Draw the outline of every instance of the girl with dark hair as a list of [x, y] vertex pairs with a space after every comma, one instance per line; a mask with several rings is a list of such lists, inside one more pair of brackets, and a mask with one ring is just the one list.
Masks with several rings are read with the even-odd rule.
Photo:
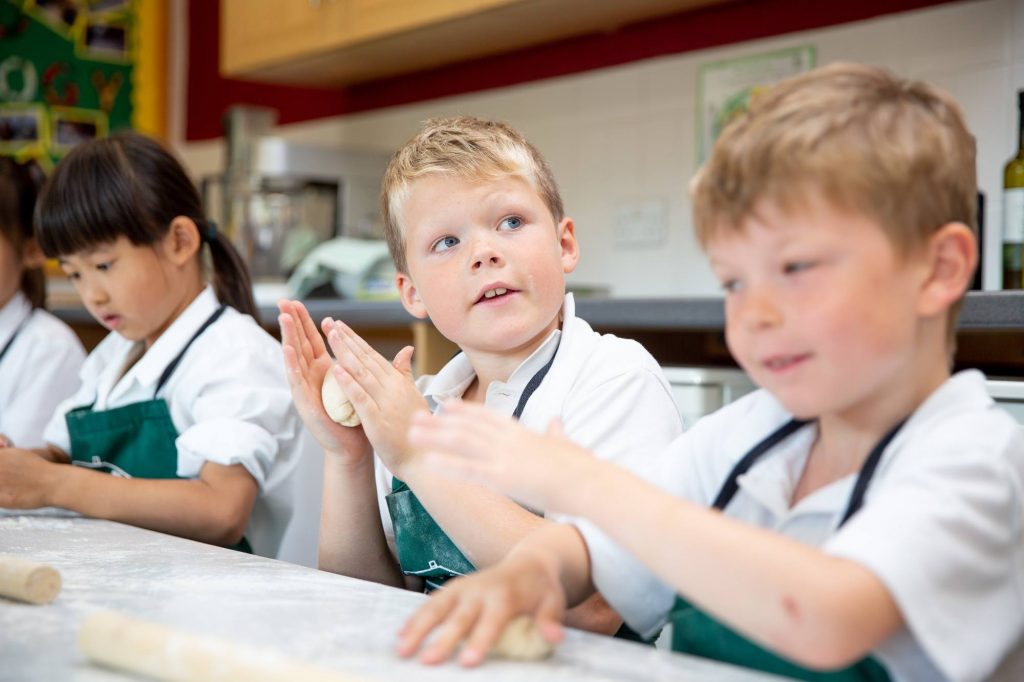
[[0, 157], [0, 447], [15, 444], [26, 447], [43, 446], [43, 429], [60, 402], [73, 394], [79, 385], [78, 374], [85, 356], [81, 343], [70, 328], [45, 310], [45, 280], [42, 268], [45, 258], [32, 234], [32, 219], [37, 193], [37, 182], [29, 166], [19, 164], [8, 158]]
[[[91, 315], [112, 331], [85, 360], [80, 390], [61, 404], [45, 431], [46, 448], [33, 451], [8, 449], [0, 460], [0, 506], [55, 506], [211, 543], [276, 557], [296, 506], [294, 483], [305, 441], [284, 374], [281, 346], [257, 324], [248, 271], [230, 242], [204, 217], [198, 193], [179, 162], [155, 141], [134, 132], [80, 144], [59, 164], [40, 194], [36, 215], [36, 238], [47, 256], [57, 257]], [[203, 253], [212, 261], [212, 286], [205, 284]]]

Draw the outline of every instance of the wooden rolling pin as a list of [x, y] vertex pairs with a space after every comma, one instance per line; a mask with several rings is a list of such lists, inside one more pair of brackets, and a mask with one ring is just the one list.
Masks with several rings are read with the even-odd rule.
[[182, 632], [156, 623], [108, 611], [99, 611], [89, 616], [83, 621], [78, 634], [78, 647], [90, 660], [114, 668], [168, 682], [226, 682], [240, 680], [263, 682], [292, 680], [304, 682], [365, 682], [351, 676], [315, 668], [289, 660], [278, 654], [240, 646], [221, 639]]
[[61, 577], [58, 571], [50, 566], [14, 556], [0, 556], [0, 596], [35, 604], [49, 604], [57, 597], [61, 587]]

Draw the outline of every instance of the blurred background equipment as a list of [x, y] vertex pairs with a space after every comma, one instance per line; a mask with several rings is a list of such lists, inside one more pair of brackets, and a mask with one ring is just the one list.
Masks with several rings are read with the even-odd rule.
[[227, 162], [224, 174], [204, 177], [201, 184], [207, 214], [232, 238], [250, 267], [258, 299], [268, 300], [286, 294], [285, 280], [293, 274], [300, 262], [320, 244], [339, 236], [347, 237], [350, 248], [356, 248], [355, 239], [377, 240], [381, 237], [377, 205], [381, 179], [388, 160], [387, 154], [356, 152], [300, 145], [266, 135], [276, 122], [276, 113], [271, 109], [252, 107], [233, 107], [226, 116]]

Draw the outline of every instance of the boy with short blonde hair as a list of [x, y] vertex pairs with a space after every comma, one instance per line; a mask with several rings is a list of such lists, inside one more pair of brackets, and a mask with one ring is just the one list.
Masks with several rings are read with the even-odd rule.
[[[451, 405], [435, 420], [414, 419], [410, 439], [450, 472], [492, 485], [517, 499], [581, 519], [572, 525], [542, 528], [521, 543], [497, 566], [457, 583], [424, 606], [402, 631], [399, 652], [410, 655], [438, 623], [448, 620], [422, 656], [432, 663], [447, 657], [463, 637], [462, 663], [477, 664], [511, 615], [533, 613], [549, 640], [559, 639], [561, 612], [596, 588], [641, 636], [671, 619], [675, 650], [807, 680], [1020, 680], [1024, 623], [1024, 443], [1019, 426], [990, 400], [980, 371], [950, 374], [951, 327], [975, 266], [973, 145], [959, 109], [945, 93], [867, 66], [836, 64], [779, 84], [725, 131], [693, 186], [697, 231], [726, 294], [726, 337], [735, 359], [763, 389], [704, 418], [671, 445], [641, 479], [595, 458], [566, 441], [534, 434], [469, 405]], [[564, 490], [547, 481], [570, 473], [580, 484]]]
[[406, 272], [405, 247], [400, 219], [403, 206], [416, 179], [435, 174], [444, 174], [468, 180], [492, 180], [512, 176], [520, 177], [530, 184], [547, 207], [557, 225], [565, 216], [562, 200], [551, 170], [541, 154], [517, 131], [504, 123], [469, 117], [453, 117], [429, 119], [417, 135], [398, 151], [387, 168], [382, 184], [381, 209], [384, 225], [384, 234], [397, 269]]
[[[565, 274], [574, 270], [578, 257], [574, 223], [564, 213], [557, 187], [543, 158], [523, 137], [506, 125], [468, 117], [432, 120], [392, 158], [383, 184], [382, 205], [388, 242], [397, 267], [396, 283], [405, 309], [418, 318], [429, 318], [436, 328], [463, 350], [435, 375], [411, 379], [409, 346], [390, 364], [343, 324], [326, 319], [322, 327], [339, 363], [333, 372], [362, 420], [362, 428], [344, 428], [330, 422], [319, 401], [320, 388], [332, 357], [305, 310], [296, 302], [282, 302], [280, 319], [293, 395], [300, 414], [326, 451], [320, 568], [381, 582], [433, 589], [451, 578], [497, 562], [526, 533], [546, 523], [541, 512], [528, 510], [489, 490], [437, 476], [405, 439], [412, 412], [434, 412], [451, 397], [481, 403], [539, 431], [558, 418], [566, 435], [603, 457], [624, 463], [663, 447], [682, 430], [667, 383], [653, 358], [636, 342], [598, 334], [574, 314], [573, 297], [565, 293]], [[617, 631], [622, 620], [597, 598], [572, 616], [578, 626], [609, 633]]]

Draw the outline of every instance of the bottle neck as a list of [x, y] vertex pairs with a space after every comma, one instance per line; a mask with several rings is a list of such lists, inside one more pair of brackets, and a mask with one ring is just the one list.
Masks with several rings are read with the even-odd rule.
[[1018, 145], [1019, 155], [1024, 156], [1024, 96], [1018, 94]]
[[1020, 156], [1024, 156], [1024, 108], [1022, 108], [1019, 113], [1018, 120], [1019, 120], [1018, 133], [1018, 150]]

